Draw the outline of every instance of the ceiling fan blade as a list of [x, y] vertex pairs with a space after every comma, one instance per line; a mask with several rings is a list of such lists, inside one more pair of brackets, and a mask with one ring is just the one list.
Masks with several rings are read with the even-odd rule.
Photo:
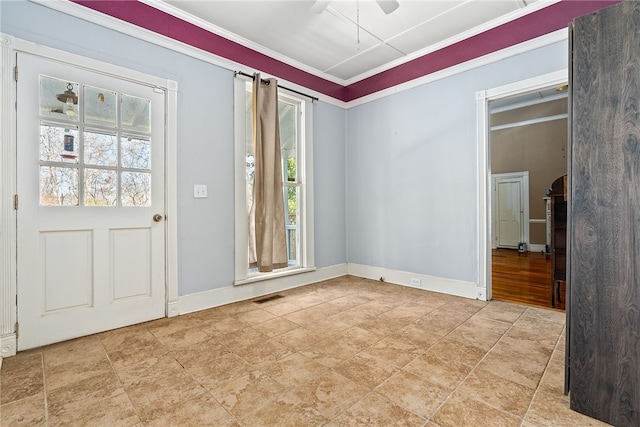
[[394, 0], [376, 0], [377, 4], [378, 4], [385, 14], [389, 14], [396, 10], [399, 6], [399, 5], [398, 1]]
[[323, 12], [326, 9], [330, 2], [330, 0], [315, 0], [312, 5], [311, 8], [311, 13], [315, 14], [319, 14]]

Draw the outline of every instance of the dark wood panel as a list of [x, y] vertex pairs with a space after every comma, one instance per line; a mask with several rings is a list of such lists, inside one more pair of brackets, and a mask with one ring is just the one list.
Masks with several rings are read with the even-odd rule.
[[571, 166], [570, 259], [570, 404], [572, 409], [617, 426], [640, 426], [640, 107], [640, 4], [636, 1], [628, 1], [575, 20], [573, 43]]

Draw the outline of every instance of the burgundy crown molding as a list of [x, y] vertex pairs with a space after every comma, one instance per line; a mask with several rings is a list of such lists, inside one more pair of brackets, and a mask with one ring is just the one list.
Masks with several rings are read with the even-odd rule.
[[348, 102], [479, 57], [483, 56], [566, 27], [575, 18], [617, 3], [623, 0], [563, 0], [489, 30], [346, 86], [332, 82], [297, 68], [230, 40], [136, 0], [70, 0], [75, 3], [229, 60], [242, 64], [342, 101]]

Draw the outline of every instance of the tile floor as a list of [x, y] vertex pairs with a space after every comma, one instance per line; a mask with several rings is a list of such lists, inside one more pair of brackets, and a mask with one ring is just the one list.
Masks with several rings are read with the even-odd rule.
[[0, 425], [175, 426], [441, 426], [587, 426], [606, 425], [568, 409], [568, 399], [563, 394], [564, 338], [564, 313], [495, 301], [487, 303], [347, 276], [279, 293], [285, 296], [262, 304], [242, 302], [169, 319], [163, 319], [27, 351], [3, 361], [0, 373]]

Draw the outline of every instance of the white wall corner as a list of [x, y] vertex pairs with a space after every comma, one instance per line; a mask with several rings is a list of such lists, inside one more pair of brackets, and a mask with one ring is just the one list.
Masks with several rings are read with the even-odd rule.
[[8, 334], [0, 336], [0, 358], [4, 358], [16, 355], [17, 347], [17, 342], [15, 334]]
[[[348, 274], [374, 280], [379, 280], [383, 279], [384, 282], [405, 286], [462, 297], [473, 299], [479, 299], [477, 293], [477, 284], [470, 282], [402, 271], [359, 264], [348, 263]], [[419, 281], [419, 286], [411, 283]]]

